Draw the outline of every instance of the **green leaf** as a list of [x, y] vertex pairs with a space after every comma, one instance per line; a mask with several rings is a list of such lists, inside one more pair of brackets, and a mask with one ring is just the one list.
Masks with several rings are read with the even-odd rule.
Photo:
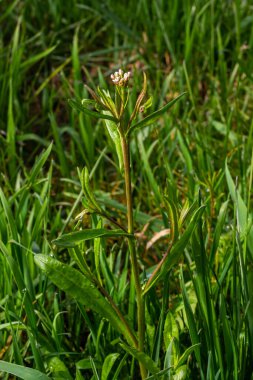
[[157, 119], [164, 113], [172, 107], [180, 98], [186, 94], [186, 92], [184, 92], [174, 99], [165, 105], [165, 106], [149, 115], [140, 121], [136, 123], [130, 127], [127, 133], [127, 135], [129, 135], [134, 131], [140, 128], [142, 128], [151, 124]]
[[[168, 372], [174, 367], [168, 367], [164, 369], [159, 372], [158, 373], [147, 378], [144, 380], [155, 380], [160, 379], [158, 378], [164, 375], [168, 374]], [[163, 378], [164, 380], [164, 377]]]
[[200, 369], [201, 367], [201, 357], [200, 350], [198, 346], [199, 342], [199, 337], [197, 329], [197, 325], [195, 321], [194, 316], [192, 309], [186, 289], [184, 281], [183, 272], [181, 267], [180, 280], [181, 286], [185, 312], [189, 328], [189, 331], [192, 343], [193, 343], [193, 347], [197, 347], [195, 349], [195, 353]]
[[48, 366], [50, 370], [50, 371], [54, 377], [54, 380], [58, 379], [61, 380], [71, 380], [73, 379], [63, 361], [58, 358], [60, 357], [53, 357], [48, 360]]
[[217, 251], [219, 243], [223, 228], [226, 218], [229, 201], [230, 200], [228, 200], [221, 204], [218, 217], [215, 228], [214, 234], [210, 255], [210, 267], [212, 267], [216, 251]]
[[117, 118], [117, 114], [116, 107], [111, 97], [109, 92], [103, 89], [101, 90], [98, 86], [97, 91], [98, 93], [102, 102], [102, 104], [104, 104], [109, 112]]
[[229, 170], [226, 162], [225, 166], [225, 170], [227, 182], [229, 188], [230, 194], [233, 200], [237, 207], [238, 215], [238, 225], [240, 233], [244, 233], [247, 227], [247, 208], [243, 200], [234, 183]]
[[94, 194], [91, 188], [90, 183], [90, 176], [87, 167], [85, 167], [82, 171], [80, 177], [82, 188], [84, 194], [90, 207], [96, 211], [97, 211], [101, 212], [101, 208], [94, 196]]
[[53, 283], [72, 297], [76, 299], [80, 303], [90, 308], [108, 320], [114, 328], [124, 335], [127, 340], [132, 344], [131, 340], [125, 326], [121, 321], [115, 311], [115, 310], [107, 300], [99, 291], [92, 282], [77, 270], [54, 259], [47, 255], [37, 254], [35, 257], [35, 262], [46, 274]]
[[164, 330], [163, 335], [165, 347], [168, 347], [170, 343], [173, 338], [179, 339], [179, 332], [178, 327], [176, 321], [172, 312], [168, 311], [165, 322], [164, 326]]
[[113, 237], [127, 236], [131, 236], [131, 235], [119, 229], [111, 230], [109, 230], [102, 228], [98, 229], [89, 229], [73, 232], [68, 234], [62, 235], [58, 238], [52, 241], [52, 242], [58, 246], [65, 247], [74, 247], [84, 241], [89, 240], [100, 237], [104, 237], [108, 238]]
[[[120, 170], [122, 170], [123, 166], [123, 153], [122, 149], [121, 140], [120, 134], [116, 122], [109, 120], [105, 120], [105, 124], [108, 132], [115, 146], [118, 158]], [[106, 115], [110, 112], [108, 111], [103, 111], [103, 114]]]
[[173, 376], [173, 380], [183, 380], [187, 379], [187, 373], [188, 367], [187, 365], [183, 365], [183, 366], [178, 367], [175, 372]]
[[[173, 338], [170, 343], [167, 349], [164, 361], [164, 369], [176, 366], [178, 362], [179, 353], [179, 349], [177, 340], [174, 338]], [[171, 378], [171, 371], [164, 376], [164, 380], [170, 380]]]
[[[0, 249], [5, 257], [13, 274], [15, 281], [16, 282], [18, 287], [21, 294], [24, 289], [26, 289], [26, 285], [24, 281], [24, 277], [21, 271], [21, 270], [20, 266], [16, 260], [14, 260], [10, 253], [7, 249], [3, 242], [0, 239]], [[37, 328], [34, 307], [32, 303], [32, 300], [29, 291], [26, 291], [24, 299], [24, 304], [27, 318], [29, 323], [35, 336], [38, 330]]]
[[20, 66], [23, 69], [33, 65], [38, 61], [50, 54], [54, 51], [57, 45], [55, 45], [51, 47], [33, 56], [32, 56], [22, 63]]
[[171, 242], [173, 242], [177, 240], [179, 234], [178, 225], [178, 212], [176, 206], [174, 202], [168, 198], [164, 198], [164, 203], [166, 210], [168, 213], [170, 224], [170, 234]]
[[[76, 368], [84, 370], [82, 369], [91, 369], [92, 367], [91, 362], [89, 358], [86, 358], [81, 360], [76, 363]], [[100, 362], [98, 360], [94, 359], [94, 362], [96, 366], [96, 368], [100, 369], [102, 366]]]
[[99, 378], [97, 370], [94, 362], [92, 357], [90, 357], [91, 366], [93, 373], [94, 376], [93, 376], [95, 380], [100, 380], [100, 378]]
[[41, 170], [44, 165], [50, 154], [52, 149], [53, 143], [51, 143], [48, 147], [40, 156], [37, 160], [33, 167], [31, 171], [30, 176], [28, 180], [28, 185], [33, 184], [38, 175], [41, 171]]
[[178, 261], [184, 250], [193, 232], [196, 227], [199, 220], [204, 212], [205, 206], [201, 206], [194, 214], [188, 226], [183, 234], [179, 240], [172, 246], [171, 251], [167, 254], [167, 258], [163, 259], [163, 263], [158, 271], [154, 272], [155, 273], [150, 279], [147, 283], [143, 291], [143, 296], [160, 280], [165, 276], [174, 264]]
[[141, 363], [143, 364], [143, 366], [153, 374], [155, 374], [159, 373], [160, 369], [159, 369], [154, 361], [146, 354], [134, 348], [130, 347], [126, 344], [122, 342], [120, 345], [124, 350], [130, 354]]
[[229, 126], [218, 121], [213, 120], [212, 123], [212, 124], [218, 132], [222, 134], [223, 136], [227, 136], [228, 134], [228, 137], [233, 146], [236, 146], [238, 143], [238, 134], [233, 131], [231, 131], [229, 130]]
[[102, 371], [101, 380], [107, 380], [108, 378], [108, 376], [115, 362], [119, 356], [119, 354], [117, 353], [114, 353], [110, 354], [106, 357], [104, 362], [103, 364]]
[[11, 363], [6, 362], [4, 361], [0, 361], [0, 371], [6, 372], [25, 380], [35, 380], [33, 379], [40, 380], [50, 380], [50, 378], [41, 372], [37, 370], [31, 368], [25, 367]]
[[184, 225], [188, 223], [196, 210], [198, 206], [198, 202], [197, 200], [193, 202], [194, 203], [190, 206], [189, 207], [189, 202], [190, 201], [186, 200], [181, 210], [178, 222], [179, 228], [181, 229]]
[[146, 102], [140, 107], [140, 112], [143, 112], [145, 114], [148, 108], [149, 108], [153, 105], [152, 104], [153, 99], [151, 95]]
[[232, 178], [226, 162], [225, 166], [225, 170], [227, 182], [230, 194], [234, 203], [235, 203], [237, 212], [237, 222], [238, 228], [240, 235], [241, 238], [246, 238], [247, 236], [247, 245], [252, 257], [253, 257], [253, 228], [248, 221], [248, 211], [246, 205], [243, 200], [238, 190], [237, 190]]
[[116, 119], [112, 116], [94, 111], [92, 111], [82, 106], [82, 104], [77, 101], [73, 99], [69, 99], [68, 101], [71, 107], [77, 111], [82, 112], [88, 115], [99, 119], [103, 119], [110, 120], [114, 122], [117, 122], [117, 119]]
[[197, 346], [200, 346], [200, 343], [193, 345], [190, 347], [188, 347], [179, 359], [177, 364], [177, 368], [181, 367], [185, 362], [188, 358], [190, 354], [194, 351]]

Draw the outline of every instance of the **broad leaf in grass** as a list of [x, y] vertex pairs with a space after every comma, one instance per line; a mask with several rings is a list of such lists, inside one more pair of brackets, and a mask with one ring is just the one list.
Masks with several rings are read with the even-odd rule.
[[16, 364], [10, 363], [4, 361], [0, 361], [0, 371], [6, 372], [13, 375], [25, 380], [35, 380], [33, 379], [40, 380], [50, 380], [50, 378], [41, 372], [37, 370], [30, 368], [21, 366]]
[[164, 113], [170, 109], [180, 98], [186, 94], [186, 92], [184, 92], [174, 99], [168, 103], [163, 107], [149, 115], [140, 121], [132, 125], [129, 129], [127, 133], [127, 135], [129, 135], [136, 130], [147, 126], [151, 124], [156, 120]]
[[60, 357], [55, 357], [57, 356], [48, 359], [48, 367], [54, 379], [69, 380], [73, 380], [73, 379], [63, 361], [58, 358]]
[[173, 338], [179, 339], [179, 331], [177, 323], [172, 312], [168, 311], [165, 322], [163, 334], [164, 342], [165, 347], [168, 347], [170, 343]]
[[58, 246], [64, 247], [68, 247], [72, 248], [84, 241], [89, 240], [90, 240], [101, 237], [107, 237], [105, 238], [124, 236], [131, 236], [131, 235], [125, 232], [120, 229], [109, 230], [102, 228], [98, 229], [87, 229], [79, 231], [76, 231], [68, 234], [62, 235], [58, 238], [54, 240], [52, 242]]
[[143, 296], [160, 280], [165, 276], [172, 267], [172, 266], [176, 264], [183, 253], [186, 246], [193, 232], [196, 227], [199, 220], [204, 212], [205, 206], [201, 206], [194, 214], [188, 226], [182, 235], [176, 243], [172, 247], [170, 251], [164, 257], [162, 262], [159, 268], [159, 263], [151, 276], [145, 287], [143, 291]]
[[105, 318], [111, 323], [112, 327], [124, 335], [130, 344], [134, 343], [129, 336], [129, 333], [112, 306], [107, 300], [99, 291], [92, 282], [77, 270], [54, 259], [46, 255], [39, 254], [35, 256], [35, 262], [46, 274], [53, 283], [72, 297], [78, 300], [79, 303], [85, 305]]
[[114, 353], [110, 354], [105, 358], [102, 369], [101, 380], [107, 380], [109, 377], [109, 375], [113, 366], [115, 362], [119, 356], [119, 353]]
[[[92, 365], [91, 364], [90, 358], [84, 358], [86, 359], [82, 359], [76, 363], [76, 368], [79, 369], [83, 370], [86, 369], [91, 369]], [[101, 362], [96, 359], [94, 360], [96, 368], [100, 369], [101, 367], [102, 369], [102, 365]]]
[[183, 366], [178, 367], [174, 373], [173, 376], [173, 380], [186, 380], [188, 377], [188, 367], [187, 365], [183, 365]]
[[120, 344], [123, 349], [134, 357], [138, 362], [143, 364], [143, 365], [147, 370], [153, 374], [155, 374], [159, 373], [160, 369], [158, 368], [156, 364], [148, 355], [143, 352], [131, 347], [130, 347], [126, 344], [122, 342]]
[[80, 103], [77, 101], [73, 99], [69, 99], [68, 101], [71, 107], [77, 111], [80, 112], [82, 112], [88, 115], [99, 119], [103, 119], [110, 120], [114, 122], [117, 122], [117, 119], [110, 115], [108, 115], [94, 111], [91, 110], [85, 107]]

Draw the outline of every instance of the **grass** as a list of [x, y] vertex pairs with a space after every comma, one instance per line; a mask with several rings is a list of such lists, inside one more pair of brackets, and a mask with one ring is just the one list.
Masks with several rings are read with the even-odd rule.
[[[1, 266], [0, 289], [0, 377], [32, 379], [139, 379], [139, 363], [146, 363], [149, 379], [251, 379], [253, 346], [252, 271], [253, 245], [252, 210], [253, 147], [252, 98], [252, 52], [253, 46], [252, 5], [250, 1], [149, 1], [130, 2], [96, 1], [79, 2], [72, 0], [64, 3], [58, 0], [41, 2], [16, 0], [0, 2], [0, 110], [1, 181], [0, 202]], [[149, 113], [154, 112], [186, 90], [188, 94], [154, 123], [134, 132], [130, 147], [134, 230], [137, 234], [138, 264], [141, 282], [152, 274], [167, 250], [172, 237], [160, 232], [173, 227], [173, 215], [163, 196], [177, 206], [176, 215], [187, 207], [206, 206], [188, 242], [163, 279], [148, 291], [145, 297], [145, 356], [131, 347], [113, 325], [87, 305], [87, 300], [60, 289], [34, 262], [34, 257], [42, 253], [58, 260], [69, 275], [63, 282], [63, 289], [79, 265], [83, 277], [87, 264], [125, 317], [132, 331], [137, 328], [134, 280], [130, 273], [130, 256], [125, 238], [97, 238], [69, 249], [56, 246], [51, 242], [61, 235], [81, 230], [108, 228], [97, 215], [77, 217], [82, 211], [82, 189], [78, 174], [85, 166], [89, 170], [92, 190], [100, 204], [117, 221], [127, 227], [124, 185], [116, 149], [102, 122], [85, 114], [77, 112], [68, 105], [68, 98], [79, 100], [90, 96], [83, 84], [111, 89], [109, 74], [121, 66], [134, 72], [127, 112], [133, 111], [135, 100], [141, 90], [144, 69], [148, 78], [148, 93], [154, 98]], [[189, 216], [178, 233], [181, 238], [191, 224]]]

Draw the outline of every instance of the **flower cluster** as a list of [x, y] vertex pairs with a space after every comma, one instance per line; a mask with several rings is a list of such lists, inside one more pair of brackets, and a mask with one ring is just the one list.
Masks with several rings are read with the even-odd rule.
[[119, 71], [117, 71], [113, 74], [111, 76], [112, 82], [116, 85], [122, 86], [126, 86], [127, 85], [129, 80], [131, 76], [131, 72], [128, 72], [124, 73], [122, 69], [119, 69]]

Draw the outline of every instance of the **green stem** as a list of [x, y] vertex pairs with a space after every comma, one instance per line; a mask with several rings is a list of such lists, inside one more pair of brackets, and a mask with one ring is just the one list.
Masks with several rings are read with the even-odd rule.
[[[133, 237], [128, 237], [128, 243], [132, 267], [132, 271], [134, 278], [137, 302], [138, 324], [138, 337], [139, 341], [138, 348], [140, 351], [144, 351], [145, 325], [145, 311], [140, 282], [138, 265], [136, 249], [135, 244]], [[122, 132], [121, 134], [121, 141], [123, 154], [124, 166], [125, 182], [125, 186], [127, 209], [128, 233], [132, 235], [134, 234], [133, 223], [133, 208], [131, 188], [130, 161], [129, 144]], [[147, 372], [145, 367], [139, 362], [141, 373], [142, 379], [145, 379], [147, 376]]]

